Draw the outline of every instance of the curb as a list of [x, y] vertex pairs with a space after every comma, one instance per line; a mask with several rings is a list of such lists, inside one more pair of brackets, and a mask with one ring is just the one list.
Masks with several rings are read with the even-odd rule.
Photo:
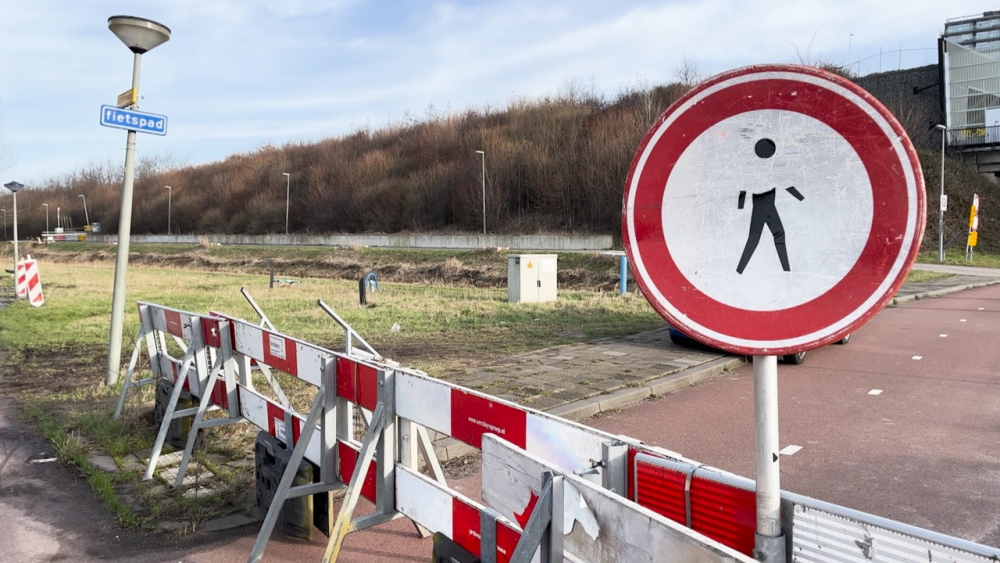
[[[638, 404], [652, 396], [661, 396], [705, 381], [746, 363], [745, 357], [730, 357], [721, 358], [695, 366], [674, 374], [647, 381], [641, 386], [628, 388], [555, 407], [543, 412], [575, 422], [579, 422], [603, 412], [623, 409]], [[446, 438], [433, 443], [439, 460], [446, 461], [478, 452], [476, 448], [452, 438]]]
[[938, 297], [967, 290], [990, 286], [1000, 284], [1000, 278], [996, 279], [988, 279], [981, 282], [949, 287], [941, 289], [927, 291], [893, 298], [890, 306], [898, 306], [913, 301], [930, 298]]

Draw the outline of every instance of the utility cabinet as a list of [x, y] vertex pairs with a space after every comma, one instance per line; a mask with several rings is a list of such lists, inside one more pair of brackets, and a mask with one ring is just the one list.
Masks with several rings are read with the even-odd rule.
[[522, 254], [520, 255], [508, 255], [508, 301], [511, 303], [556, 301], [557, 297], [557, 254]]

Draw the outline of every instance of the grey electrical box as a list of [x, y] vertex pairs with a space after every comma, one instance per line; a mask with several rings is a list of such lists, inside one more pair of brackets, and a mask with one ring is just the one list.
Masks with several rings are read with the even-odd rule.
[[523, 254], [521, 255], [508, 255], [508, 301], [511, 303], [556, 301], [557, 297], [557, 254]]

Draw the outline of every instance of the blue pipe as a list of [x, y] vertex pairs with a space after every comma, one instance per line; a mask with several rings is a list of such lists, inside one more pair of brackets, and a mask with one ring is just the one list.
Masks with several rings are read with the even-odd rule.
[[626, 255], [622, 255], [620, 258], [620, 294], [623, 295], [627, 293], [628, 288], [627, 284], [628, 264], [628, 260]]

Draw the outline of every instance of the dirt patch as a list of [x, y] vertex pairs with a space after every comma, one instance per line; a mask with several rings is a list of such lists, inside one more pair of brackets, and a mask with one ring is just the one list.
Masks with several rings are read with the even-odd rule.
[[[272, 247], [246, 247], [221, 255], [217, 248], [201, 246], [182, 251], [160, 252], [137, 245], [129, 258], [130, 265], [236, 274], [268, 274], [273, 270], [278, 277], [299, 277], [346, 280], [358, 280], [370, 272], [376, 272], [382, 282], [428, 284], [483, 288], [505, 288], [507, 284], [507, 259], [505, 253], [494, 250], [456, 251], [453, 256], [442, 255], [440, 251], [422, 252], [340, 248], [307, 249]], [[613, 291], [618, 285], [617, 257], [594, 254], [580, 254], [560, 263], [558, 274], [559, 288], [599, 291]], [[115, 252], [107, 247], [95, 251], [82, 244], [79, 250], [51, 250], [37, 244], [32, 249], [32, 256], [52, 262], [114, 264]], [[307, 251], [311, 256], [300, 256]]]

